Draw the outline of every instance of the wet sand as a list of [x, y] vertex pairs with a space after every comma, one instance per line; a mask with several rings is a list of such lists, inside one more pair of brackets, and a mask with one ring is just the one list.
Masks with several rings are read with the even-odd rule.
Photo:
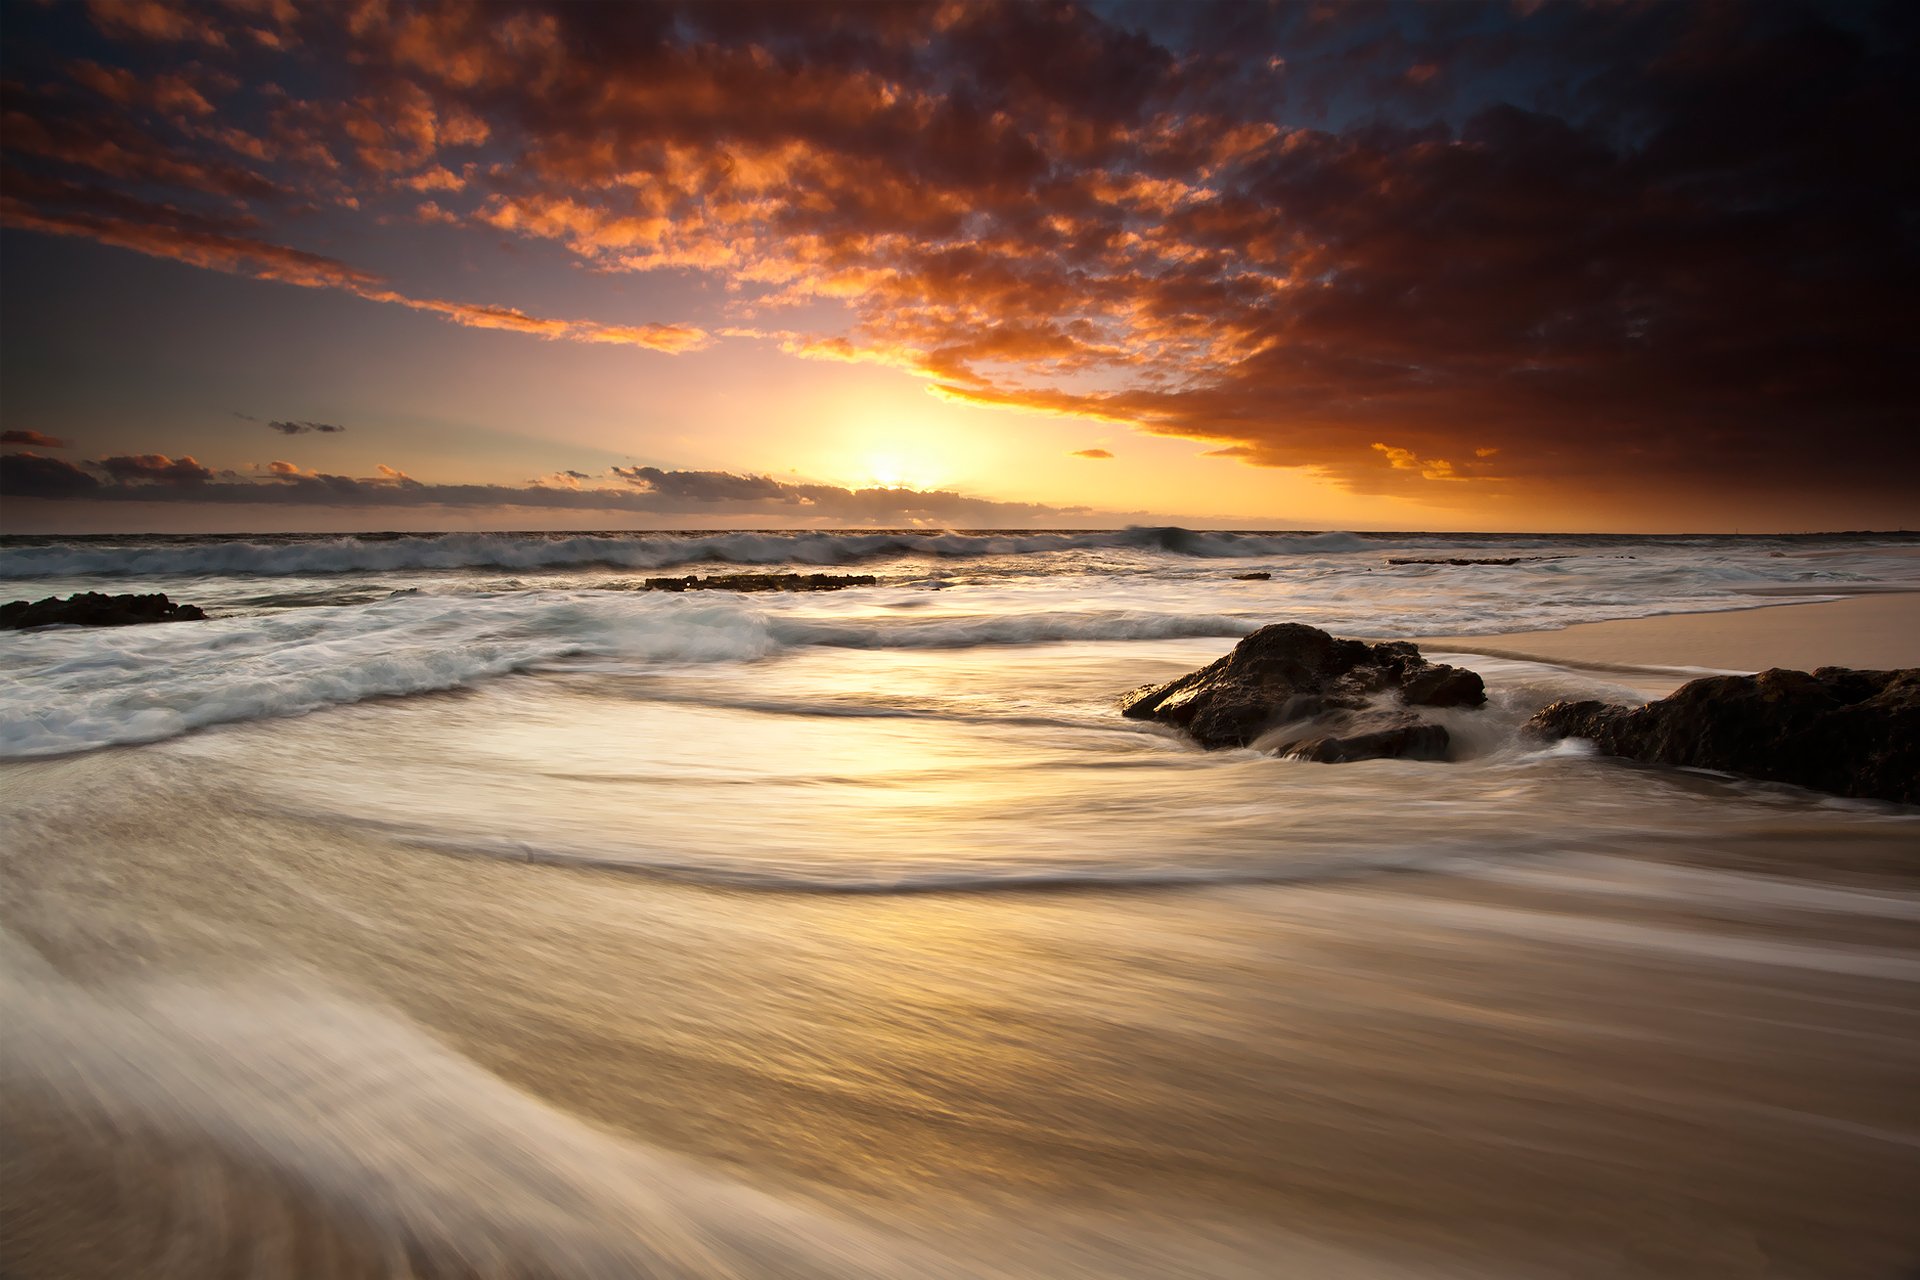
[[[116, 830], [113, 873], [52, 851], [15, 857], [6, 930], [26, 950], [10, 991], [9, 1126], [23, 1142], [0, 1184], [20, 1276], [949, 1276], [1750, 1277], [1893, 1277], [1920, 1252], [1904, 1189], [1920, 1171], [1914, 899], [1877, 890], [1710, 879], [1705, 885], [1760, 895], [1696, 899], [1692, 873], [1607, 860], [1473, 877], [1169, 894], [931, 895], [891, 899], [746, 895], [435, 855], [262, 817], [203, 819], [189, 848], [153, 826]], [[35, 782], [82, 783], [104, 760], [54, 765]]]
[[1838, 600], [1790, 604], [1738, 611], [1669, 615], [1574, 625], [1563, 629], [1462, 637], [1428, 637], [1417, 641], [1424, 649], [1523, 658], [1604, 668], [1613, 665], [1671, 668], [1681, 672], [1679, 683], [1706, 670], [1752, 672], [1774, 667], [1810, 670], [1824, 665], [1875, 669], [1920, 666], [1920, 593], [1905, 591], [1860, 595]]

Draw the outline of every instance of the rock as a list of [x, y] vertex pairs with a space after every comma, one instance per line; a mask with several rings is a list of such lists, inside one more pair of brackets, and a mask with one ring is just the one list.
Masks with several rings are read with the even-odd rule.
[[1423, 664], [1423, 666], [1405, 677], [1401, 687], [1401, 697], [1407, 704], [1435, 707], [1478, 707], [1486, 702], [1483, 680], [1476, 672], [1441, 664]]
[[1273, 575], [1269, 572], [1251, 572], [1234, 575], [1234, 579], [1242, 581], [1251, 581], [1270, 580]]
[[[1288, 623], [1260, 628], [1215, 663], [1168, 683], [1134, 690], [1121, 700], [1122, 714], [1182, 728], [1205, 748], [1243, 747], [1268, 734], [1266, 745], [1287, 754], [1328, 762], [1392, 756], [1426, 759], [1445, 759], [1449, 738], [1444, 726], [1422, 721], [1405, 709], [1409, 706], [1479, 706], [1486, 700], [1482, 681], [1474, 672], [1426, 662], [1411, 643], [1372, 643], [1334, 637], [1318, 628]], [[1285, 726], [1294, 731], [1270, 735]]]
[[1544, 736], [1590, 738], [1605, 752], [1648, 763], [1711, 769], [1851, 796], [1920, 804], [1920, 668], [1876, 672], [1828, 667], [1811, 673], [1776, 668], [1751, 676], [1715, 676], [1692, 681], [1667, 698], [1636, 709], [1590, 701], [1554, 703], [1535, 714], [1526, 727]]
[[1450, 746], [1450, 734], [1444, 726], [1409, 719], [1405, 722], [1388, 728], [1342, 736], [1330, 735], [1299, 740], [1287, 746], [1283, 753], [1289, 757], [1323, 763], [1337, 763], [1376, 758], [1404, 758], [1422, 760], [1445, 760]]
[[60, 624], [87, 626], [120, 626], [162, 622], [204, 620], [207, 615], [197, 606], [174, 603], [164, 594], [110, 596], [95, 592], [73, 594], [65, 599], [48, 597], [32, 603], [20, 599], [0, 606], [0, 629], [21, 629]]
[[1485, 558], [1389, 558], [1386, 563], [1391, 566], [1503, 566], [1565, 559], [1570, 557], [1562, 555]]
[[787, 591], [822, 591], [877, 584], [877, 578], [872, 575], [838, 575], [820, 574], [802, 575], [790, 574], [748, 574], [716, 575], [703, 578], [695, 576], [645, 579], [646, 590], [684, 591], [691, 590], [723, 590], [741, 592]]

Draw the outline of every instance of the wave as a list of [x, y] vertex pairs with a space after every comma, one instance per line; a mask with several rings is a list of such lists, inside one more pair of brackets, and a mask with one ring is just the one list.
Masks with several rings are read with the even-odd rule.
[[517, 862], [580, 871], [611, 872], [668, 882], [754, 892], [838, 896], [958, 895], [1000, 893], [1193, 889], [1254, 885], [1310, 885], [1405, 874], [1468, 875], [1503, 858], [1484, 837], [1451, 841], [1428, 840], [1423, 847], [1346, 848], [1334, 855], [1205, 864], [1135, 860], [1120, 856], [1076, 864], [1038, 859], [1022, 862], [941, 861], [916, 854], [914, 862], [862, 865], [844, 860], [815, 864], [715, 857], [692, 859], [647, 848], [604, 850], [515, 840], [451, 836], [417, 824], [364, 817], [348, 818], [282, 807], [279, 812], [375, 832], [411, 846], [453, 856]]
[[0, 678], [0, 757], [40, 756], [165, 739], [216, 724], [286, 716], [377, 698], [458, 689], [488, 679], [584, 658], [611, 660], [621, 670], [752, 660], [799, 648], [933, 649], [1075, 640], [1125, 640], [1242, 635], [1257, 621], [1233, 616], [1090, 610], [1032, 615], [830, 621], [773, 616], [730, 599], [598, 592], [524, 591], [452, 596], [404, 595], [361, 606], [327, 606], [161, 627], [23, 633], [6, 641], [13, 672]]
[[[0, 676], [0, 758], [45, 755], [161, 740], [217, 724], [285, 716], [372, 699], [459, 689], [490, 679], [566, 664], [577, 669], [640, 674], [666, 666], [754, 661], [801, 649], [929, 650], [1058, 643], [1237, 638], [1276, 618], [1271, 604], [1247, 598], [1238, 612], [1195, 611], [1192, 595], [1145, 593], [1122, 608], [1090, 593], [978, 597], [979, 613], [830, 616], [800, 612], [793, 601], [759, 602], [712, 592], [684, 595], [596, 590], [524, 589], [453, 594], [399, 593], [369, 603], [316, 605], [160, 627], [24, 632], [0, 638], [9, 666]], [[1350, 634], [1434, 635], [1469, 628], [1521, 629], [1652, 613], [1752, 607], [1765, 599], [1733, 597], [1624, 601], [1597, 594], [1538, 602], [1520, 592], [1507, 599], [1393, 603], [1389, 620], [1380, 601], [1356, 603], [1336, 592], [1327, 599], [1293, 599], [1289, 615]]]
[[12, 1107], [34, 1117], [67, 1158], [119, 1180], [127, 1220], [102, 1220], [92, 1247], [107, 1273], [178, 1277], [231, 1274], [237, 1257], [256, 1275], [473, 1274], [584, 1278], [725, 1276], [886, 1277], [935, 1274], [916, 1246], [802, 1201], [781, 1199], [666, 1151], [600, 1128], [511, 1083], [395, 1014], [308, 985], [212, 986], [179, 981], [117, 982], [106, 994], [67, 981], [29, 947], [0, 931], [0, 1007], [10, 1031], [0, 1039], [0, 1072]]
[[1138, 527], [1121, 530], [1078, 532], [740, 532], [697, 534], [560, 535], [476, 533], [256, 541], [228, 540], [110, 546], [70, 543], [0, 548], [0, 577], [22, 579], [70, 576], [151, 577], [216, 574], [281, 576], [335, 573], [478, 569], [534, 570], [596, 567], [643, 570], [702, 563], [836, 565], [897, 558], [940, 560], [1106, 550], [1157, 552], [1199, 558], [1240, 558], [1304, 554], [1338, 554], [1381, 549], [1392, 544], [1344, 532], [1298, 533], [1203, 532], [1176, 527]]

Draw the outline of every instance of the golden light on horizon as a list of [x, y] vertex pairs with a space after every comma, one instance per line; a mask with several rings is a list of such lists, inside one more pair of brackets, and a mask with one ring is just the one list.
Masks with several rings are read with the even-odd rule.
[[854, 487], [872, 487], [885, 489], [934, 490], [942, 488], [945, 482], [942, 471], [933, 461], [906, 451], [869, 454], [852, 481]]

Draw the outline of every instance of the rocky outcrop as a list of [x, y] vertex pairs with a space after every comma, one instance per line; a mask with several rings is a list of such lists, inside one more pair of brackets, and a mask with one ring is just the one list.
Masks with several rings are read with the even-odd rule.
[[206, 614], [197, 606], [173, 603], [165, 594], [134, 595], [126, 594], [112, 596], [95, 592], [84, 592], [64, 598], [49, 597], [33, 602], [19, 600], [0, 605], [0, 629], [22, 629], [59, 624], [86, 626], [120, 626], [163, 622], [205, 620]]
[[1571, 558], [1564, 555], [1545, 555], [1539, 556], [1480, 558], [1390, 558], [1386, 561], [1389, 566], [1506, 566]]
[[1636, 709], [1590, 701], [1553, 703], [1532, 717], [1527, 728], [1546, 737], [1590, 739], [1607, 753], [1648, 763], [1718, 770], [1851, 796], [1920, 804], [1920, 667], [1884, 672], [1827, 667], [1811, 673], [1776, 668], [1753, 676], [1717, 676], [1692, 681], [1667, 698]]
[[1413, 645], [1402, 642], [1370, 644], [1299, 624], [1277, 624], [1255, 631], [1217, 662], [1166, 684], [1139, 688], [1122, 698], [1122, 714], [1178, 727], [1209, 749], [1248, 746], [1257, 740], [1281, 753], [1326, 763], [1393, 756], [1430, 760], [1447, 758], [1451, 738], [1444, 726], [1419, 718], [1412, 707], [1478, 707], [1486, 701], [1482, 680], [1472, 671], [1428, 663]]
[[878, 579], [872, 575], [832, 575], [819, 573], [804, 575], [789, 574], [744, 574], [650, 578], [645, 580], [645, 589], [681, 592], [691, 590], [720, 590], [740, 592], [792, 591], [822, 591], [843, 589], [847, 587], [875, 585]]

